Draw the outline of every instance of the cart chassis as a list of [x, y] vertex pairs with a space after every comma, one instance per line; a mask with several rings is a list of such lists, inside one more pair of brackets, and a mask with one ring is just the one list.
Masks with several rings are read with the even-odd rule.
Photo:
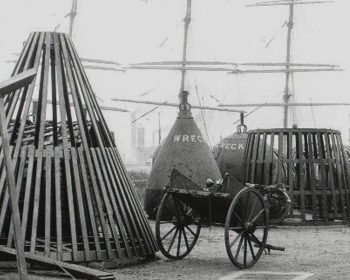
[[[284, 251], [284, 248], [266, 244], [269, 227], [269, 210], [265, 200], [256, 185], [248, 185], [240, 191], [234, 197], [228, 193], [171, 188], [167, 188], [158, 209], [156, 220], [156, 237], [160, 250], [167, 258], [175, 260], [181, 259], [188, 255], [194, 247], [200, 235], [201, 228], [211, 226], [224, 227], [224, 239], [226, 251], [231, 262], [237, 267], [241, 269], [246, 269], [252, 267], [259, 259], [263, 252], [270, 252], [270, 250], [279, 250]], [[217, 212], [221, 210], [221, 217]]]

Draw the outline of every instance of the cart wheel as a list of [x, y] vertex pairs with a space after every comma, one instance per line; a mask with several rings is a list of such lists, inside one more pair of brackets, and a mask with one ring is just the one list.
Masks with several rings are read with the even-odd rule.
[[199, 217], [192, 208], [177, 199], [176, 196], [170, 193], [166, 193], [163, 198], [158, 209], [156, 220], [156, 239], [161, 252], [168, 258], [176, 260], [183, 258], [191, 252], [200, 234], [201, 226]]
[[225, 245], [227, 253], [232, 263], [236, 266], [242, 269], [246, 269], [252, 267], [257, 262], [265, 248], [268, 231], [268, 211], [264, 200], [257, 190], [251, 188], [245, 188], [236, 195], [231, 204], [226, 217], [225, 228]]

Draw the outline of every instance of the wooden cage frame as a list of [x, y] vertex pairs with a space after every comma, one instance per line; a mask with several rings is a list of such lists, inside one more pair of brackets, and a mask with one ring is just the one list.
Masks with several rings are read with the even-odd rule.
[[[5, 106], [18, 198], [18, 204], [22, 223], [25, 251], [62, 261], [81, 262], [126, 259], [153, 255], [158, 249], [151, 229], [143, 211], [131, 181], [116, 147], [76, 51], [69, 36], [61, 33], [41, 32], [33, 32], [29, 37], [12, 74], [12, 76], [32, 68], [36, 69], [36, 78], [29, 85], [10, 94], [5, 99]], [[14, 246], [8, 193], [5, 188], [6, 178], [2, 156], [1, 155], [0, 178], [0, 245]], [[37, 105], [32, 104], [37, 99]]]
[[[289, 195], [292, 201], [290, 217], [301, 223], [311, 222], [328, 224], [336, 222], [347, 223], [350, 217], [350, 176], [348, 160], [342, 142], [340, 132], [332, 129], [302, 129], [261, 129], [249, 131], [245, 159], [244, 182], [254, 183], [267, 185], [277, 183], [283, 183], [287, 186]], [[273, 168], [277, 168], [277, 179], [273, 180]]]

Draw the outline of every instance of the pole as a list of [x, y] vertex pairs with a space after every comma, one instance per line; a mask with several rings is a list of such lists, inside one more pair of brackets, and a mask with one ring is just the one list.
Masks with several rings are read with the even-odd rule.
[[349, 140], [349, 146], [350, 144], [350, 113], [348, 116], [349, 120], [348, 118], [349, 122], [348, 126], [349, 124], [349, 137], [348, 142]]
[[69, 15], [70, 17], [69, 34], [70, 38], [72, 38], [73, 32], [74, 20], [76, 16], [77, 12], [77, 0], [72, 0], [72, 6], [71, 11]]
[[158, 122], [159, 127], [158, 136], [158, 144], [162, 143], [161, 142], [161, 124], [160, 115], [160, 111], [158, 114], [158, 119], [159, 117]]
[[14, 239], [15, 245], [17, 252], [17, 261], [19, 277], [20, 280], [28, 280], [27, 270], [24, 252], [24, 239], [22, 238], [21, 229], [20, 217], [17, 203], [18, 199], [14, 174], [14, 170], [10, 153], [10, 145], [7, 130], [7, 123], [6, 118], [3, 98], [0, 98], [0, 130], [2, 142], [2, 147], [4, 155], [5, 166], [6, 170], [7, 186], [9, 194], [10, 199], [10, 203], [12, 215], [12, 221], [14, 229]]
[[10, 153], [10, 145], [7, 128], [7, 120], [5, 112], [4, 100], [3, 98], [8, 94], [27, 85], [32, 82], [36, 75], [36, 69], [31, 69], [16, 75], [5, 81], [0, 84], [0, 131], [2, 143], [2, 148], [4, 155], [4, 162], [5, 166], [7, 183], [6, 183], [9, 195], [11, 213], [12, 211], [11, 220], [13, 225], [15, 246], [17, 253], [17, 261], [19, 277], [20, 280], [28, 280], [27, 270], [24, 252], [24, 239], [21, 232], [21, 224], [18, 206], [18, 198], [16, 189], [16, 185], [12, 160]]
[[180, 96], [185, 89], [186, 68], [187, 58], [187, 53], [188, 35], [189, 27], [191, 20], [191, 8], [192, 0], [187, 0], [186, 17], [185, 15], [184, 24], [184, 32], [183, 51], [182, 55], [183, 53], [182, 61], [181, 66], [182, 64], [181, 77], [181, 81]]
[[290, 4], [289, 5], [289, 17], [287, 27], [288, 27], [287, 38], [287, 45], [286, 62], [286, 66], [285, 87], [283, 100], [284, 102], [284, 114], [283, 127], [286, 128], [288, 127], [288, 123], [289, 103], [290, 99], [292, 96], [290, 92], [290, 88], [289, 86], [291, 78], [292, 74], [294, 73], [287, 71], [290, 69], [291, 55], [291, 46], [292, 32], [294, 25], [294, 0], [292, 0]]

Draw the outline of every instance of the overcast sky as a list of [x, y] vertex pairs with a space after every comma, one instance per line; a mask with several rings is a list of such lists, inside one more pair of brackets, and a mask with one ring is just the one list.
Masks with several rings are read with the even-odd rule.
[[[147, 61], [180, 60], [183, 35], [183, 21], [186, 5], [186, 0], [78, 0], [78, 12], [74, 28], [73, 40], [81, 57], [106, 59], [124, 63]], [[251, 0], [193, 0], [193, 17], [189, 40], [189, 60], [244, 62], [284, 62], [286, 53], [286, 29], [285, 25], [288, 15], [287, 6], [265, 7], [245, 7]], [[298, 5], [295, 10], [295, 27], [293, 35], [293, 62], [306, 63], [327, 63], [340, 65], [345, 71], [322, 73], [295, 73], [295, 86], [296, 102], [350, 102], [349, 92], [350, 64], [350, 0], [335, 0], [335, 3], [316, 5]], [[56, 27], [59, 32], [68, 32], [69, 17], [64, 17], [70, 12], [71, 0], [0, 0], [0, 78], [5, 79], [9, 76], [14, 65], [5, 61], [16, 59], [15, 53], [19, 53], [30, 32], [35, 31], [53, 31]], [[197, 105], [199, 97], [205, 105], [216, 106], [215, 101], [208, 96], [213, 95], [223, 103], [274, 102], [281, 102], [284, 88], [284, 74], [262, 74], [230, 75], [224, 72], [189, 73], [186, 88], [191, 92], [190, 101]], [[103, 105], [113, 105], [133, 110], [139, 107], [140, 114], [149, 110], [153, 107], [110, 102], [113, 97], [176, 102], [180, 84], [180, 76], [179, 72], [135, 70], [122, 73], [91, 70], [87, 70], [88, 76]], [[308, 108], [297, 109], [295, 121], [302, 127], [323, 127], [342, 130], [344, 142], [348, 143], [349, 133], [349, 107]], [[225, 136], [233, 131], [232, 122], [238, 119], [238, 114], [206, 113], [210, 143], [215, 144], [221, 136]], [[128, 154], [130, 150], [130, 126], [124, 125], [132, 120], [130, 114], [107, 112], [105, 116], [116, 135], [117, 141], [123, 154]], [[278, 108], [261, 108], [246, 119], [249, 128], [281, 127], [283, 111]], [[152, 145], [152, 134], [157, 128], [159, 112], [164, 131], [170, 128], [176, 116], [176, 109], [160, 108], [138, 122], [138, 126], [146, 126], [148, 133], [147, 145]], [[195, 112], [199, 126], [203, 128], [199, 114]], [[254, 108], [246, 108], [248, 112]], [[148, 91], [147, 95], [139, 96]]]

